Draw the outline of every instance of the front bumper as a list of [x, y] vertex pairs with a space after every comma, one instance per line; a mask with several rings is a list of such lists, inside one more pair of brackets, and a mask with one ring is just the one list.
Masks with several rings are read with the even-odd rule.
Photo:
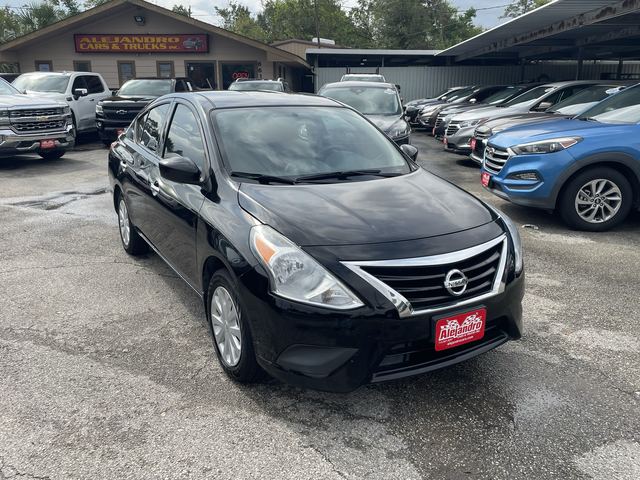
[[[366, 383], [390, 380], [420, 374], [457, 363], [492, 349], [510, 340], [520, 338], [522, 331], [522, 311], [521, 302], [524, 292], [524, 274], [510, 279], [503, 292], [474, 304], [433, 313], [400, 318], [393, 307], [383, 310], [365, 307], [349, 312], [336, 312], [296, 304], [272, 295], [256, 294], [268, 290], [268, 281], [262, 272], [255, 270], [240, 277], [240, 293], [250, 321], [258, 362], [272, 376], [288, 383], [307, 388], [329, 391], [344, 392], [351, 391]], [[433, 332], [436, 319], [472, 310], [482, 305], [487, 311], [486, 333], [482, 339], [440, 352], [435, 351]]]
[[116, 140], [118, 136], [118, 131], [125, 131], [132, 122], [128, 120], [119, 120], [107, 119], [103, 117], [96, 117], [96, 127], [98, 131], [99, 136], [101, 140], [107, 142], [107, 141], [111, 142]]
[[407, 136], [396, 137], [391, 139], [398, 145], [409, 144], [410, 144], [410, 135], [406, 135]]
[[72, 124], [64, 126], [64, 129], [44, 132], [18, 133], [9, 128], [0, 129], [0, 155], [8, 155], [12, 154], [36, 152], [40, 150], [40, 140], [54, 140], [55, 144], [55, 149], [62, 149], [67, 150], [73, 148], [75, 141], [75, 131]]
[[[570, 168], [575, 161], [568, 149], [557, 152], [539, 155], [518, 155], [510, 157], [502, 169], [497, 173], [487, 170], [483, 167], [482, 171], [489, 173], [491, 177], [488, 187], [484, 187], [495, 195], [518, 205], [533, 207], [551, 210], [555, 209], [557, 193], [556, 183], [563, 172]], [[521, 180], [515, 176], [521, 173], [535, 173], [539, 180]]]
[[445, 135], [446, 141], [447, 141], [445, 145], [446, 150], [465, 155], [471, 153], [471, 149], [470, 142], [476, 127], [466, 127], [460, 129], [451, 135]]

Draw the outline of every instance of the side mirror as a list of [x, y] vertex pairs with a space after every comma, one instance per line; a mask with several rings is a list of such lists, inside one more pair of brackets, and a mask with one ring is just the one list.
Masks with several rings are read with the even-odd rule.
[[471, 98], [469, 101], [469, 103], [475, 104], [477, 101], [477, 99], [475, 98]]
[[398, 92], [402, 91], [401, 90], [401, 88], [399, 84], [395, 84], [395, 86]]
[[534, 108], [535, 111], [539, 111], [540, 112], [545, 111], [554, 105], [553, 104], [552, 102], [541, 102], [538, 106]]
[[83, 97], [88, 95], [88, 90], [85, 88], [76, 88], [75, 90], [74, 88], [73, 94], [76, 98]]
[[416, 161], [418, 154], [418, 149], [412, 145], [408, 144], [404, 144], [400, 146], [401, 150], [414, 161]]
[[185, 184], [199, 185], [201, 172], [194, 162], [188, 158], [180, 156], [176, 156], [163, 159], [159, 162], [159, 168], [161, 176], [166, 179], [173, 182]]

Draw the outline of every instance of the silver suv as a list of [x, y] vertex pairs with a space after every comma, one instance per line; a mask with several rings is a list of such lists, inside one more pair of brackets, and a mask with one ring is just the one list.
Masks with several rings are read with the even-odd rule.
[[75, 142], [75, 132], [72, 121], [70, 108], [66, 104], [45, 98], [36, 98], [21, 94], [18, 90], [0, 78], [0, 155], [4, 156], [34, 152], [47, 159], [61, 158], [67, 149], [72, 148]]

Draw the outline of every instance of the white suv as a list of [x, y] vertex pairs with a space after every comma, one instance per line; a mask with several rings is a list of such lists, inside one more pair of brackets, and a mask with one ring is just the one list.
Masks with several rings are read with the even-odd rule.
[[13, 83], [16, 88], [30, 96], [50, 99], [67, 103], [70, 107], [76, 132], [92, 131], [96, 130], [95, 111], [96, 104], [102, 99], [111, 96], [111, 92], [100, 74], [89, 72], [33, 72], [20, 75]]

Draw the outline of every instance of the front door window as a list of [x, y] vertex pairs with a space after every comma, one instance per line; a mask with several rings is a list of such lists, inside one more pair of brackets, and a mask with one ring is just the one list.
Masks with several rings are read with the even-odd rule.
[[255, 64], [251, 63], [222, 63], [223, 90], [227, 90], [232, 83], [238, 79], [249, 78], [255, 78]]
[[186, 62], [186, 72], [189, 79], [195, 87], [203, 89], [216, 89], [215, 72], [215, 64], [207, 62]]

